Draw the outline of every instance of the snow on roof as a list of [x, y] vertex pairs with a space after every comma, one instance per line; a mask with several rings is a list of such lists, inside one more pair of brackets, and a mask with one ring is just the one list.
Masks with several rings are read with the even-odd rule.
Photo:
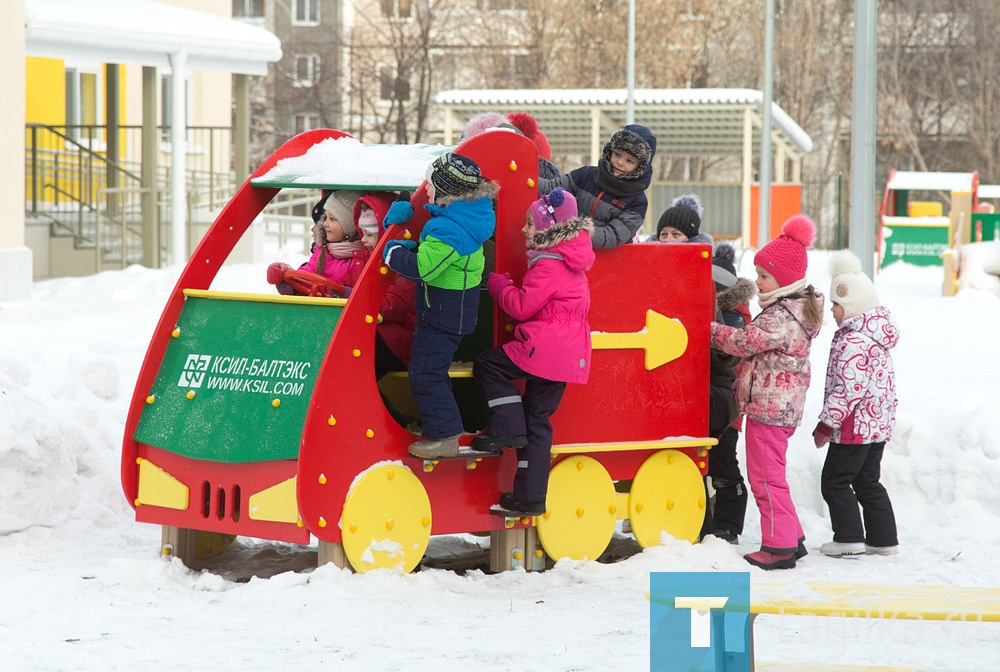
[[977, 192], [980, 199], [987, 198], [1000, 198], [1000, 185], [979, 185]]
[[937, 172], [896, 171], [890, 178], [886, 186], [887, 190], [919, 190], [957, 192], [973, 192], [973, 186], [977, 178], [975, 173]]
[[267, 63], [279, 60], [282, 55], [280, 42], [276, 36], [261, 28], [220, 16], [146, 0], [25, 0], [26, 40], [26, 55], [55, 58], [86, 58], [108, 63], [126, 63], [169, 68], [171, 54], [185, 53], [186, 67], [258, 75], [267, 74]]
[[415, 189], [424, 181], [427, 168], [434, 159], [451, 150], [451, 146], [418, 144], [408, 145], [366, 145], [351, 137], [327, 138], [314, 145], [303, 155], [282, 159], [267, 173], [252, 180], [252, 186], [287, 187], [346, 188], [388, 190]]
[[[749, 107], [759, 113], [763, 108], [763, 93], [757, 90], [734, 88], [694, 88], [690, 89], [634, 89], [636, 122], [652, 127], [646, 118], [656, 114], [663, 116], [671, 114], [684, 118], [682, 123], [694, 133], [692, 121], [701, 126], [700, 133], [704, 135], [718, 134], [725, 117], [730, 125], [737, 125], [742, 133], [743, 117], [732, 113]], [[469, 89], [443, 91], [435, 96], [435, 104], [452, 107], [474, 106], [527, 107], [534, 116], [539, 117], [537, 105], [563, 109], [563, 115], [574, 108], [586, 116], [583, 132], [590, 132], [589, 107], [612, 108], [623, 113], [627, 102], [627, 89], [511, 89], [507, 90]], [[811, 151], [813, 144], [810, 137], [782, 108], [772, 101], [772, 118], [775, 131], [785, 136], [802, 154]], [[549, 135], [549, 127], [539, 120], [542, 131]], [[740, 137], [735, 151], [742, 151], [742, 138]], [[692, 116], [697, 111], [698, 119]]]

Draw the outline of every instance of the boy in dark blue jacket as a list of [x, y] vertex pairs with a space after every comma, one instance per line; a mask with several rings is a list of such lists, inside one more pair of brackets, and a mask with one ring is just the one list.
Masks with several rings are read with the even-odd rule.
[[591, 236], [594, 248], [613, 248], [632, 241], [643, 224], [648, 204], [645, 192], [651, 182], [652, 170], [651, 162], [655, 154], [656, 138], [645, 126], [631, 124], [613, 134], [605, 146], [597, 166], [584, 166], [554, 179], [539, 179], [539, 195], [548, 194], [557, 187], [562, 187], [574, 195], [577, 201], [579, 216], [592, 218], [596, 224]]

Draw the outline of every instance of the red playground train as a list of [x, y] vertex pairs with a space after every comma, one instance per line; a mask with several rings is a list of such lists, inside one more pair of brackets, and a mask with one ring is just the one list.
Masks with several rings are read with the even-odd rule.
[[[182, 271], [152, 337], [130, 405], [122, 449], [122, 485], [139, 521], [163, 526], [163, 552], [190, 562], [223, 549], [237, 535], [299, 543], [319, 542], [319, 559], [362, 571], [383, 567], [409, 573], [420, 563], [431, 535], [490, 532], [492, 569], [544, 569], [547, 559], [599, 557], [612, 538], [617, 520], [627, 519], [640, 546], [658, 545], [662, 533], [696, 542], [707, 507], [703, 479], [713, 438], [708, 438], [709, 323], [715, 315], [710, 246], [641, 244], [600, 251], [590, 274], [593, 357], [589, 384], [569, 386], [553, 421], [554, 441], [546, 513], [530, 518], [506, 518], [489, 510], [514, 479], [514, 450], [500, 457], [426, 462], [408, 455], [407, 446], [417, 438], [389, 415], [382, 395], [406, 406], [408, 389], [404, 372], [374, 380], [373, 348], [381, 300], [394, 275], [381, 261], [386, 239], [417, 237], [426, 216], [423, 183], [425, 165], [451, 147], [420, 145], [365, 145], [336, 130], [313, 130], [287, 141], [255, 172], [220, 213]], [[217, 272], [266, 205], [285, 188], [413, 190], [414, 220], [391, 227], [379, 242], [348, 300], [229, 292], [211, 289]], [[528, 205], [537, 198], [537, 153], [531, 141], [511, 132], [493, 131], [465, 140], [455, 150], [474, 158], [486, 177], [500, 183], [493, 264], [518, 280], [527, 269], [522, 229]], [[512, 320], [497, 309], [484, 289], [476, 332], [465, 339], [451, 371], [467, 432], [483, 430], [485, 413], [467, 364], [480, 352], [510, 339]]]

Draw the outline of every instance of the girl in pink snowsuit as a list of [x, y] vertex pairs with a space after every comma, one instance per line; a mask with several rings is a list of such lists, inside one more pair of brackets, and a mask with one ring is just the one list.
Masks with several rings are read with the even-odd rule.
[[758, 251], [754, 259], [761, 312], [752, 323], [741, 329], [715, 323], [711, 324], [711, 346], [744, 359], [737, 382], [736, 397], [741, 413], [746, 416], [746, 444], [748, 477], [761, 517], [762, 542], [760, 551], [743, 556], [749, 563], [765, 569], [792, 568], [805, 553], [803, 532], [790, 493], [786, 478], [786, 453], [789, 439], [802, 420], [805, 396], [810, 380], [810, 348], [821, 327], [823, 298], [805, 279], [807, 256], [806, 250], [815, 240], [815, 224], [803, 215], [796, 215], [784, 223], [782, 234]]

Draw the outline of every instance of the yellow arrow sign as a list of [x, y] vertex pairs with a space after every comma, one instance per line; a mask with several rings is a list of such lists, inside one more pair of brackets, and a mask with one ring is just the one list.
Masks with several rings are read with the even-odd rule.
[[681, 356], [686, 349], [688, 341], [687, 331], [682, 323], [651, 310], [647, 310], [645, 328], [639, 332], [619, 333], [591, 332], [592, 348], [613, 350], [630, 349], [643, 349], [645, 354], [645, 369], [652, 370]]

